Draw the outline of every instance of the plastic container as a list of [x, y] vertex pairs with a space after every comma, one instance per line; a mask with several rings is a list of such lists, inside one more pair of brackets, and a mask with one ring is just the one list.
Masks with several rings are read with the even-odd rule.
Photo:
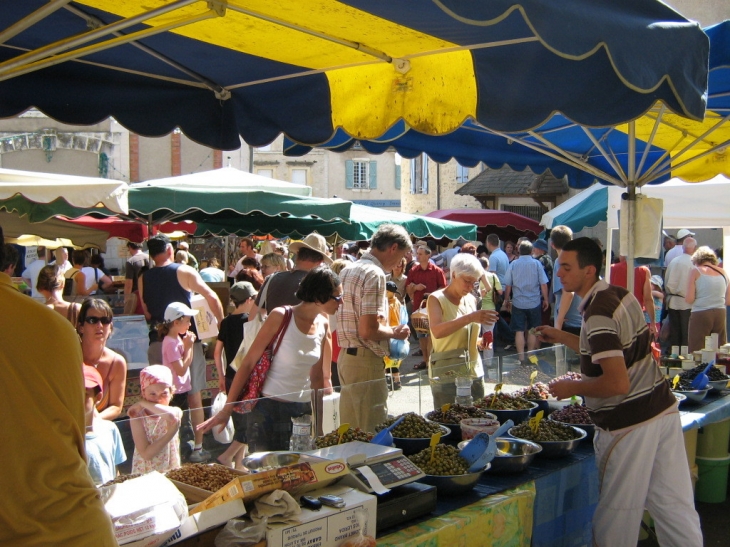
[[702, 429], [698, 434], [696, 458], [724, 458], [728, 456], [728, 447], [730, 443], [730, 417], [726, 419], [706, 425]]
[[728, 476], [728, 469], [730, 466], [730, 454], [722, 458], [707, 458], [697, 457], [697, 462], [699, 478], [697, 482], [695, 496], [697, 501], [708, 503], [722, 503], [727, 499]]
[[698, 429], [691, 429], [683, 433], [684, 439], [684, 444], [688, 462], [691, 469], [695, 464], [697, 453], [698, 433]]
[[461, 420], [460, 425], [462, 440], [469, 440], [475, 437], [479, 433], [483, 432], [492, 435], [495, 433], [500, 426], [500, 422], [496, 419], [484, 418], [468, 418]]

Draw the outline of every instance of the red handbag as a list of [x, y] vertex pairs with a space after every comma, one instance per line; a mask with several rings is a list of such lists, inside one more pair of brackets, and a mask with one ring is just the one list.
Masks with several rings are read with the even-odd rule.
[[234, 407], [234, 411], [240, 413], [248, 413], [252, 411], [261, 397], [262, 388], [265, 382], [266, 376], [274, 357], [278, 350], [292, 316], [292, 306], [285, 306], [285, 316], [277, 333], [272, 339], [255, 365], [248, 379], [241, 392], [241, 396], [238, 403]]

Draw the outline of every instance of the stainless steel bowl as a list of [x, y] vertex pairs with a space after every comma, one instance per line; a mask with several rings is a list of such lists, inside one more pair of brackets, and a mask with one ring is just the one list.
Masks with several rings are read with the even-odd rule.
[[[515, 474], [525, 471], [529, 466], [537, 455], [542, 451], [542, 447], [538, 444], [527, 440], [514, 438], [501, 437], [496, 440], [497, 451], [494, 458], [491, 462], [491, 466], [488, 472], [491, 474]], [[460, 449], [467, 445], [469, 441], [461, 441], [458, 446]]]
[[[430, 446], [431, 438], [401, 438], [393, 436], [393, 444], [402, 450], [405, 456], [415, 454]], [[443, 442], [451, 433], [450, 428], [440, 424], [442, 434], [440, 442]]]
[[721, 391], [727, 389], [728, 382], [730, 381], [729, 379], [725, 379], [721, 380], [714, 380], [709, 381], [709, 386], [713, 392]]
[[574, 426], [580, 428], [586, 432], [586, 436], [584, 440], [588, 441], [593, 439], [595, 434], [595, 424], [575, 424], [561, 421], [553, 418], [552, 414], [547, 417], [552, 421], [554, 421], [563, 425], [570, 426]]
[[679, 406], [681, 406], [687, 399], [688, 398], [684, 395], [679, 393], [673, 392], [674, 396], [675, 397], [677, 401]]
[[436, 486], [437, 490], [437, 495], [448, 496], [452, 496], [467, 492], [474, 488], [482, 474], [490, 468], [490, 464], [487, 464], [484, 469], [473, 473], [468, 473], [461, 475], [426, 475], [418, 481], [431, 485]]
[[709, 387], [702, 390], [672, 390], [676, 393], [682, 394], [686, 396], [688, 402], [701, 402], [705, 398], [710, 389]]
[[299, 453], [282, 451], [274, 451], [272, 452], [263, 452], [253, 453], [243, 460], [243, 465], [253, 471], [260, 471], [277, 468], [298, 463], [305, 456]]
[[[580, 443], [587, 435], [586, 431], [576, 426], [570, 426], [580, 435], [578, 438], [566, 441], [532, 441], [542, 446], [542, 451], [538, 454], [543, 458], [559, 458], [564, 457], [572, 453], [577, 448]], [[513, 434], [513, 427], [508, 432], [509, 436], [520, 439]]]
[[489, 408], [484, 408], [490, 413], [494, 414], [499, 422], [503, 424], [510, 418], [516, 425], [526, 420], [537, 411], [538, 405], [532, 401], [527, 401], [531, 403], [531, 407], [527, 409], [515, 410], [500, 410]]

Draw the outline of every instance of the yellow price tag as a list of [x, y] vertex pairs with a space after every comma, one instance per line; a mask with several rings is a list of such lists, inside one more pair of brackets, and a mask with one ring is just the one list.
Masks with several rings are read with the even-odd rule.
[[350, 427], [350, 423], [343, 423], [338, 427], [337, 431], [339, 436], [338, 440], [338, 444], [341, 444], [343, 435], [347, 432]]
[[434, 433], [431, 437], [430, 445], [431, 453], [429, 463], [433, 463], [434, 458], [435, 454], [435, 447], [439, 444], [441, 436], [441, 432], [436, 432], [438, 433]]
[[528, 424], [534, 433], [537, 434], [541, 420], [542, 420], [544, 415], [544, 411], [540, 410], [534, 417], [529, 420]]
[[538, 359], [535, 355], [531, 355], [528, 359], [532, 364], [537, 365], [538, 361]]
[[529, 384], [531, 388], [537, 376], [538, 372], [537, 369], [530, 374], [530, 380]]
[[495, 385], [494, 391], [494, 395], [490, 404], [490, 406], [493, 406], [496, 401], [497, 395], [501, 390], [503, 385], [502, 383], [499, 383]]
[[676, 389], [680, 381], [680, 377], [678, 374], [673, 378], [672, 389]]
[[448, 412], [450, 410], [451, 406], [451, 404], [449, 403], [447, 403], [441, 406], [441, 411], [444, 413]]

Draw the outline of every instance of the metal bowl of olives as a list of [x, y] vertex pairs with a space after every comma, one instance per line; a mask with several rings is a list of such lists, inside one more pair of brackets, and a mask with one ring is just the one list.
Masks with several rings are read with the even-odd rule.
[[[522, 424], [509, 429], [508, 434], [514, 438], [523, 439], [527, 439], [540, 445], [542, 449], [539, 455], [542, 458], [559, 458], [567, 456], [573, 452], [587, 435], [586, 431], [576, 426], [569, 426], [548, 420], [542, 420], [537, 434], [532, 433], [528, 424]], [[571, 438], [561, 438], [557, 440], [560, 437], [573, 437]]]
[[[393, 442], [396, 448], [400, 448], [406, 456], [418, 453], [425, 448], [429, 448], [431, 440], [431, 437], [414, 437], [412, 438], [398, 437], [393, 436]], [[451, 433], [451, 430], [446, 426], [438, 424], [441, 430], [441, 439], [442, 443]]]
[[450, 496], [455, 496], [470, 491], [475, 487], [481, 476], [484, 472], [490, 469], [491, 464], [487, 464], [484, 469], [476, 472], [457, 475], [426, 475], [418, 481], [437, 487], [437, 495]]
[[700, 390], [673, 390], [675, 394], [678, 393], [686, 396], [688, 402], [701, 402], [705, 398], [707, 394], [710, 391], [710, 387]]
[[[542, 447], [536, 443], [522, 439], [501, 437], [496, 440], [497, 451], [489, 469], [489, 474], [515, 474], [525, 471], [529, 466], [537, 455], [542, 451]], [[462, 441], [458, 446], [461, 450], [469, 441]]]
[[727, 378], [719, 380], [709, 380], [709, 386], [712, 392], [716, 392], [721, 391], [726, 389], [730, 379]]
[[585, 406], [577, 404], [565, 406], [562, 410], [554, 412], [548, 416], [548, 419], [568, 426], [574, 426], [578, 427], [586, 432], [586, 436], [584, 440], [588, 441], [593, 439], [595, 432], [595, 425], [592, 421]]
[[484, 407], [487, 411], [495, 415], [496, 419], [502, 424], [511, 419], [516, 424], [522, 423], [538, 410], [538, 405], [532, 401], [528, 401], [530, 405], [530, 408], [524, 409], [506, 410], [502, 410]]

